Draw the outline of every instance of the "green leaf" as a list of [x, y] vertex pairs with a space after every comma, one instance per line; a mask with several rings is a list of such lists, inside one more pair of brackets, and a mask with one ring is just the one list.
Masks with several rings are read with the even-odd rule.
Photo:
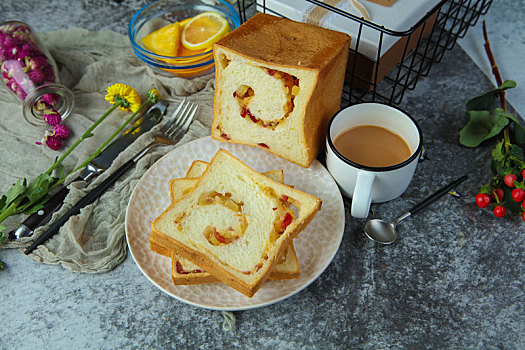
[[525, 145], [525, 128], [520, 124], [515, 124], [514, 127], [513, 132], [514, 139], [516, 143], [521, 145]]
[[49, 192], [50, 188], [53, 184], [56, 179], [47, 174], [40, 174], [30, 185], [27, 190], [26, 195], [30, 201], [26, 205], [21, 207], [21, 210], [25, 212], [29, 210], [36, 202], [40, 202], [43, 197]]
[[514, 182], [516, 187], [516, 188], [520, 189], [524, 189], [525, 191], [525, 183], [521, 182], [514, 181], [516, 182]]
[[86, 139], [91, 137], [95, 135], [92, 133], [87, 133], [83, 136], [85, 140]]
[[505, 80], [498, 88], [490, 90], [481, 95], [475, 97], [467, 101], [466, 106], [467, 111], [473, 110], [478, 111], [488, 111], [492, 109], [493, 103], [495, 98], [499, 95], [500, 91], [510, 89], [508, 88], [513, 88], [517, 86], [516, 82], [511, 80]]
[[524, 152], [523, 148], [517, 145], [513, 144], [511, 144], [509, 151], [509, 156], [516, 158], [522, 161], [524, 161], [525, 159]]
[[499, 162], [503, 161], [505, 157], [504, 140], [502, 140], [498, 142], [495, 147], [492, 151], [492, 158], [495, 160], [493, 161]]
[[518, 85], [517, 84], [515, 81], [511, 80], [506, 80], [497, 88], [500, 90], [505, 90], [510, 88], [514, 88]]
[[16, 184], [13, 184], [12, 186], [0, 200], [0, 211], [4, 211], [7, 207], [9, 207], [12, 202], [22, 194], [25, 192], [26, 188], [24, 184], [25, 182], [25, 178], [21, 185], [21, 183], [20, 179]]
[[508, 125], [509, 119], [504, 116], [497, 114], [491, 114], [487, 111], [467, 111], [467, 115], [469, 116], [469, 121], [460, 132], [460, 143], [467, 147], [476, 147], [482, 142], [499, 134], [504, 127]]
[[489, 185], [482, 185], [480, 189], [480, 193], [489, 194], [491, 194], [491, 189]]

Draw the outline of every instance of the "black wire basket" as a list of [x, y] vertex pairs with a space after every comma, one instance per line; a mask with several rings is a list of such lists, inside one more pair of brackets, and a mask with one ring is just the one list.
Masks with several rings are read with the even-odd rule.
[[[342, 107], [359, 102], [379, 102], [395, 105], [400, 104], [407, 89], [411, 90], [415, 88], [419, 77], [428, 75], [433, 62], [440, 62], [446, 50], [452, 49], [458, 39], [465, 35], [469, 27], [475, 25], [479, 18], [489, 10], [492, 0], [442, 0], [412, 27], [405, 31], [394, 31], [366, 20], [317, 0], [295, 0], [299, 2], [314, 4], [332, 12], [337, 16], [345, 17], [350, 21], [355, 21], [358, 26], [357, 35], [353, 35], [352, 39], [355, 43], [351, 49], [348, 62], [342, 101]], [[267, 6], [266, 0], [237, 0], [237, 4], [242, 23], [258, 11], [284, 17], [288, 17]], [[377, 31], [377, 49], [374, 60], [360, 52], [361, 37], [364, 30], [371, 31]], [[382, 46], [387, 39], [396, 43], [393, 47], [386, 52], [382, 52]]]

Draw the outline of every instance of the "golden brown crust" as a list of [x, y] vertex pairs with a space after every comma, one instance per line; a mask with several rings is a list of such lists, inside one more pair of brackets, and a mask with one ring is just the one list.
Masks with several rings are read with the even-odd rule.
[[290, 67], [297, 66], [305, 68], [319, 69], [327, 64], [326, 59], [327, 54], [338, 50], [351, 39], [348, 34], [327, 29], [304, 23], [294, 21], [284, 18], [262, 13], [257, 13], [238, 28], [220, 40], [214, 45], [237, 53], [261, 62], [267, 62]]
[[308, 151], [308, 166], [312, 163], [317, 156], [321, 147], [325, 144], [326, 131], [329, 120], [340, 108], [342, 95], [334, 91], [342, 91], [345, 77], [344, 73], [347, 65], [350, 46], [350, 40], [345, 45], [340, 47], [340, 51], [329, 61], [326, 69], [320, 71], [317, 83], [308, 104], [303, 121], [303, 129], [305, 133]]
[[[211, 274], [205, 271], [198, 272], [180, 273], [177, 271], [176, 264], [179, 260], [177, 255], [172, 253], [172, 278], [175, 285], [187, 285], [211, 283], [217, 283], [222, 282]], [[286, 280], [300, 278], [300, 268], [298, 262], [296, 271], [290, 271], [282, 272], [274, 268], [268, 277], [269, 280]], [[297, 261], [297, 258], [294, 246], [292, 241], [288, 247], [293, 252], [289, 255]], [[282, 253], [286, 255], [286, 252]]]
[[150, 240], [149, 238], [150, 244], [150, 249], [154, 252], [161, 255], [168, 257], [172, 257], [172, 250], [162, 245], [157, 241], [155, 236], [152, 234], [150, 234]]

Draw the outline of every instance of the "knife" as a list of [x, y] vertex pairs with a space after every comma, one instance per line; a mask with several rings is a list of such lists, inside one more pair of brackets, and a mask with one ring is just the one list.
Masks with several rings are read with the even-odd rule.
[[[108, 146], [95, 158], [87, 165], [85, 170], [74, 181], [84, 181], [88, 182], [93, 178], [109, 168], [115, 158], [141, 135], [150, 130], [161, 120], [167, 109], [168, 105], [166, 101], [161, 100], [149, 108], [145, 114], [142, 123], [135, 125]], [[9, 233], [9, 239], [14, 240], [23, 237], [27, 237], [31, 236], [36, 228], [48, 222], [54, 212], [58, 210], [62, 205], [65, 198], [69, 192], [68, 186], [64, 186], [45, 203], [43, 208], [27, 217], [17, 228]]]

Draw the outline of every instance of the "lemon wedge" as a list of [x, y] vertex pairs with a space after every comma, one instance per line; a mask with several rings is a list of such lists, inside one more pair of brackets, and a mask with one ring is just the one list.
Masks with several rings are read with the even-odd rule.
[[142, 38], [142, 42], [147, 50], [159, 55], [168, 56], [177, 56], [179, 46], [180, 38], [180, 22], [175, 22], [159, 29], [149, 34]]
[[185, 24], [181, 37], [181, 42], [184, 47], [190, 50], [199, 50], [211, 47], [211, 45], [230, 32], [230, 28], [225, 18], [217, 12], [210, 11], [198, 14]]

